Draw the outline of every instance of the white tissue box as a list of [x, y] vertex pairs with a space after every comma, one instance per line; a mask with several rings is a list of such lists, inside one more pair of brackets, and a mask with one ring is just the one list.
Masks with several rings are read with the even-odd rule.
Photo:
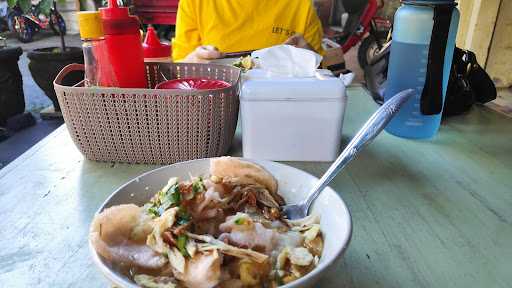
[[245, 75], [240, 98], [241, 102], [242, 135], [243, 141], [243, 156], [249, 158], [264, 159], [280, 161], [333, 161], [338, 155], [340, 149], [343, 119], [346, 103], [345, 87], [341, 79], [328, 75], [318, 75], [314, 77], [300, 78], [280, 77], [276, 76], [272, 77], [262, 76], [265, 72], [255, 69]]

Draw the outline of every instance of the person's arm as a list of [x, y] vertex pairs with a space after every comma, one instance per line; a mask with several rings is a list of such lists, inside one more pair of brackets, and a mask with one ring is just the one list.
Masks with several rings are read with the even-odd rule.
[[323, 34], [322, 26], [320, 21], [317, 15], [315, 10], [313, 9], [313, 5], [311, 5], [305, 9], [308, 9], [306, 20], [304, 35], [298, 33], [294, 35], [287, 39], [284, 43], [290, 45], [300, 48], [308, 49], [316, 52], [320, 54], [324, 52], [321, 45]]
[[196, 8], [194, 0], [180, 0], [177, 14], [176, 27], [176, 32], [175, 37], [172, 42], [172, 57], [174, 61], [183, 59], [201, 45], [201, 39], [199, 31], [197, 15], [195, 10]]
[[211, 45], [204, 45], [198, 47], [192, 52], [187, 55], [182, 61], [184, 62], [195, 63], [209, 63], [211, 60], [216, 59], [222, 58], [224, 55], [215, 47]]
[[285, 41], [284, 44], [291, 45], [299, 48], [308, 49], [316, 52], [314, 48], [307, 42], [302, 34], [296, 34], [292, 36]]
[[315, 9], [317, 12], [324, 30], [325, 31], [329, 26], [330, 19], [332, 7], [333, 7], [333, 0], [316, 0], [314, 1], [313, 1]]
[[222, 54], [215, 47], [208, 45], [204, 46], [202, 45], [197, 16], [197, 7], [193, 0], [181, 0], [179, 4], [176, 25], [176, 36], [173, 40], [172, 45], [173, 52], [172, 53], [172, 57], [174, 61], [179, 61], [199, 63], [205, 63], [212, 59], [221, 58]]

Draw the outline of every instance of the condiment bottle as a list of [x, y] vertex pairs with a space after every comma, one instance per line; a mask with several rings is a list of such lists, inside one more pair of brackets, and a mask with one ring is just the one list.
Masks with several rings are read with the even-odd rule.
[[139, 29], [140, 24], [138, 18], [129, 14], [127, 7], [119, 7], [116, 0], [108, 0], [109, 6], [105, 8], [99, 8], [103, 24], [103, 28], [105, 35], [106, 50], [114, 73], [118, 83], [118, 87], [125, 88], [147, 88], [147, 82], [146, 73], [143, 56], [143, 52]]
[[146, 36], [143, 44], [144, 60], [150, 62], [167, 62], [171, 60], [171, 46], [167, 44], [161, 43], [153, 27], [150, 25], [147, 30]]
[[78, 12], [78, 18], [80, 34], [83, 43], [82, 45], [84, 57], [85, 75], [84, 79], [85, 81], [85, 86], [100, 86], [101, 64], [102, 58], [100, 54], [104, 48], [104, 35], [99, 12], [90, 11]]

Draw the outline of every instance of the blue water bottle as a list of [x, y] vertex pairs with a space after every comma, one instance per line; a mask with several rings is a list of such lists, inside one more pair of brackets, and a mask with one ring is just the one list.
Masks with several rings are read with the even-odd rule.
[[395, 13], [386, 91], [383, 98], [386, 101], [400, 91], [411, 88], [417, 90], [417, 95], [409, 100], [387, 126], [386, 131], [394, 135], [406, 138], [423, 139], [433, 137], [437, 132], [440, 125], [442, 110], [450, 72], [459, 18], [459, 14], [454, 0], [402, 0], [402, 5]]

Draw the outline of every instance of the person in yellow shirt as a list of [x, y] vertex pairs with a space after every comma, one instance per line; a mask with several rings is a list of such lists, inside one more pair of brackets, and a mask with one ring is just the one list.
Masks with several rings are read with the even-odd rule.
[[237, 52], [260, 49], [284, 43], [310, 49], [322, 54], [321, 42], [323, 34], [322, 26], [313, 6], [312, 0], [180, 0], [177, 16], [175, 37], [172, 42], [172, 57], [174, 61], [181, 60], [195, 62], [204, 62], [208, 60], [223, 57], [223, 53]]

